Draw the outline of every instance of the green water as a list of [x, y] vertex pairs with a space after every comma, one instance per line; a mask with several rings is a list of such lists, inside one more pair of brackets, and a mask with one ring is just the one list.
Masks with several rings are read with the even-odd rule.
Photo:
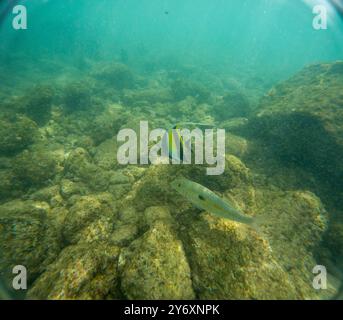
[[[339, 298], [343, 264], [343, 165], [343, 14], [338, 8], [342, 1], [228, 0], [121, 0], [1, 1], [0, 14], [0, 188], [0, 298], [77, 299], [324, 299]], [[121, 143], [116, 139], [119, 131], [126, 128], [139, 133], [140, 121], [149, 121], [149, 129], [171, 129], [175, 126], [226, 129], [225, 170], [221, 175], [208, 176], [205, 169], [210, 165], [156, 165], [143, 163], [138, 149], [137, 164], [120, 164], [117, 156]], [[188, 196], [192, 192], [177, 193], [169, 184], [178, 176], [184, 176], [226, 199], [234, 208], [265, 222], [258, 230], [202, 211]], [[23, 4], [27, 11], [27, 30], [14, 30], [12, 9], [17, 4]], [[12, 290], [13, 267], [23, 265], [27, 271], [27, 290]], [[326, 29], [315, 30], [313, 7], [319, 4], [326, 8]], [[317, 265], [325, 266], [327, 273], [327, 289], [313, 289]]]

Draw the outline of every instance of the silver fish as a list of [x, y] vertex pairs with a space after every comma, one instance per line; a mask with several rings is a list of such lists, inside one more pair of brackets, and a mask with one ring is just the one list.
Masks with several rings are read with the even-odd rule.
[[218, 196], [213, 192], [205, 187], [199, 184], [182, 177], [181, 177], [174, 180], [171, 184], [172, 188], [182, 195], [194, 205], [198, 208], [206, 211], [210, 213], [219, 217], [242, 223], [247, 224], [255, 228], [258, 226], [259, 222], [256, 218], [251, 217], [242, 213], [236, 209], [227, 201]]

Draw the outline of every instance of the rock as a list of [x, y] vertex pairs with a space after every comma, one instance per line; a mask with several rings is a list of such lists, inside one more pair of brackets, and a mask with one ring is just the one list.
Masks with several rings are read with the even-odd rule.
[[131, 189], [131, 184], [117, 184], [113, 185], [113, 184], [108, 187], [108, 191], [118, 200], [122, 199]]
[[[181, 122], [184, 121], [186, 122], [188, 120], [181, 120], [184, 119], [188, 119], [191, 117], [192, 120], [196, 122], [199, 119], [198, 112], [196, 113], [195, 114], [193, 110], [196, 108], [199, 112], [199, 105], [196, 99], [197, 98], [195, 98], [191, 96], [187, 96], [187, 97], [179, 101], [175, 104], [163, 104], [163, 107], [166, 108], [170, 109], [170, 114]], [[200, 118], [202, 118], [201, 115]]]
[[60, 194], [65, 198], [69, 198], [73, 195], [82, 195], [86, 193], [86, 189], [84, 185], [81, 183], [74, 182], [70, 180], [66, 179], [62, 179], [61, 183], [60, 184]]
[[77, 236], [74, 236], [71, 241], [73, 243], [85, 243], [104, 242], [108, 242], [112, 240], [111, 236], [113, 231], [114, 225], [114, 217], [101, 217], [86, 225], [82, 230], [78, 232]]
[[55, 153], [43, 147], [38, 147], [30, 150], [26, 150], [21, 153], [14, 158], [13, 163], [13, 172], [17, 180], [19, 180], [22, 185], [26, 187], [37, 186], [41, 186], [48, 183], [50, 179], [53, 179], [57, 173], [61, 171], [61, 167], [58, 165], [60, 164], [57, 157]]
[[171, 87], [171, 91], [175, 100], [177, 101], [181, 101], [189, 96], [194, 97], [199, 102], [206, 102], [210, 99], [211, 95], [211, 92], [203, 85], [197, 82], [192, 81], [180, 78], [172, 82]]
[[121, 184], [130, 184], [132, 181], [128, 175], [123, 171], [117, 170], [110, 178], [110, 184], [114, 185]]
[[244, 185], [251, 184], [252, 180], [251, 172], [240, 159], [235, 156], [231, 154], [227, 154], [225, 158], [225, 169], [224, 173], [218, 176], [209, 176], [205, 174], [204, 170], [204, 166], [193, 166], [193, 168], [188, 168], [184, 172], [184, 176], [193, 181], [197, 182], [213, 191], [223, 192], [229, 189], [234, 188], [239, 185]]
[[145, 210], [144, 215], [145, 219], [145, 223], [149, 226], [153, 226], [156, 222], [161, 221], [167, 224], [173, 225], [171, 224], [175, 223], [171, 215], [168, 207], [160, 207], [154, 206], [156, 207], [150, 207]]
[[92, 75], [100, 81], [104, 82], [112, 87], [117, 88], [115, 89], [121, 90], [126, 88], [130, 88], [134, 87], [135, 82], [133, 73], [126, 65], [118, 63], [112, 63], [110, 64], [106, 64], [96, 70]]
[[330, 250], [333, 257], [333, 261], [342, 264], [341, 260], [343, 256], [343, 223], [341, 222], [334, 222], [330, 227], [328, 230], [327, 234], [325, 234], [324, 243]]
[[56, 197], [59, 196], [59, 186], [55, 185], [56, 186], [51, 186], [41, 189], [30, 195], [30, 199], [36, 201], [43, 201], [49, 203], [50, 203], [51, 200]]
[[109, 180], [108, 173], [97, 166], [93, 163], [89, 155], [85, 149], [81, 148], [77, 148], [71, 152], [68, 157], [65, 164], [65, 168], [66, 178], [69, 178], [75, 181], [84, 183], [86, 185], [91, 189], [95, 191], [104, 191], [108, 188]]
[[248, 98], [242, 93], [238, 91], [234, 91], [225, 95], [222, 100], [214, 106], [214, 112], [218, 120], [230, 119], [231, 118], [247, 117], [250, 112], [250, 104]]
[[138, 227], [134, 224], [128, 224], [126, 225], [121, 225], [113, 231], [111, 236], [110, 239], [110, 243], [120, 246], [126, 246], [130, 244], [136, 237], [138, 233]]
[[121, 127], [125, 124], [129, 116], [121, 105], [117, 105], [113, 104], [115, 105], [110, 105], [105, 108], [101, 113], [97, 114], [90, 124], [88, 128], [87, 128], [89, 136], [92, 138], [96, 145], [98, 145], [108, 139], [110, 139], [116, 136]]
[[143, 217], [142, 213], [138, 212], [137, 211], [133, 206], [124, 206], [124, 208], [121, 208], [119, 211], [117, 224], [123, 225], [130, 224], [137, 225], [142, 221]]
[[73, 204], [70, 208], [64, 222], [63, 235], [68, 243], [75, 244], [80, 241], [84, 241], [89, 242], [106, 239], [112, 232], [113, 224], [116, 219], [116, 210], [112, 203], [112, 199], [108, 195], [104, 194], [104, 195], [75, 196], [73, 199]]
[[181, 241], [177, 239], [171, 228], [160, 222], [158, 222], [140, 238], [136, 240], [126, 249], [122, 249], [119, 259], [119, 266], [121, 281], [121, 289], [127, 299], [193, 299], [194, 295], [189, 268]]
[[289, 280], [295, 288], [295, 299], [318, 299], [318, 291], [314, 290], [312, 286], [313, 277], [312, 268], [318, 264], [315, 257], [316, 249], [320, 244], [325, 231], [327, 227], [327, 214], [321, 202], [313, 193], [306, 191], [293, 191], [285, 192], [272, 186], [256, 187], [239, 186], [231, 190], [230, 194], [226, 194], [236, 207], [242, 211], [249, 214], [260, 215], [265, 217], [260, 232], [268, 241], [272, 250], [272, 257], [287, 273]]
[[103, 169], [108, 170], [114, 169], [116, 167], [117, 163], [117, 151], [118, 145], [115, 137], [111, 139], [108, 139], [103, 142], [97, 147], [93, 158], [95, 163], [96, 164]]
[[249, 136], [259, 137], [273, 152], [275, 157], [288, 166], [296, 165], [312, 173], [325, 183], [328, 182], [337, 189], [343, 187], [343, 164], [341, 160], [343, 156], [343, 114], [342, 110], [343, 98], [342, 90], [343, 82], [343, 73], [334, 71], [340, 69], [343, 62], [338, 62], [331, 64], [320, 64], [309, 66], [288, 80], [277, 85], [262, 100], [259, 107], [252, 118], [246, 132]]
[[57, 231], [57, 229], [53, 222], [49, 217], [50, 211], [49, 205], [45, 202], [31, 201], [22, 201], [17, 200], [0, 205], [0, 269], [6, 276], [11, 277], [13, 267], [17, 265], [24, 265], [27, 269], [29, 280], [31, 281], [45, 270], [46, 266], [53, 261], [59, 252], [60, 248], [60, 235]]
[[243, 118], [242, 117], [238, 118], [233, 118], [228, 120], [224, 120], [224, 121], [220, 123], [219, 128], [221, 128], [231, 132], [234, 132], [247, 125], [249, 121], [247, 118]]
[[204, 215], [200, 221], [195, 222], [189, 230], [186, 251], [192, 272], [193, 286], [197, 296], [202, 299], [297, 299], [295, 288], [287, 274], [275, 260], [272, 256], [268, 243], [252, 232], [248, 233], [240, 233], [238, 228], [230, 221], [216, 218], [210, 215]]
[[91, 165], [91, 159], [88, 153], [85, 149], [81, 148], [75, 148], [77, 149], [71, 151], [68, 155], [66, 162], [65, 169], [67, 173], [71, 173], [77, 177], [86, 179], [92, 175], [90, 174], [94, 174], [96, 172], [89, 172], [91, 171], [95, 171], [96, 167]]
[[118, 285], [118, 281], [117, 262], [119, 253], [119, 249], [115, 246], [82, 244], [84, 245], [69, 246], [63, 250], [56, 261], [49, 266], [45, 273], [40, 276], [29, 291], [27, 296], [31, 299], [45, 299], [58, 300], [75, 299], [79, 300], [98, 299], [118, 299], [120, 296], [117, 289]]
[[33, 143], [38, 134], [38, 131], [36, 123], [24, 116], [17, 116], [13, 119], [9, 119], [5, 117], [0, 117], [0, 137], [1, 135], [0, 144], [0, 152], [5, 155], [8, 154], [18, 153]]
[[145, 88], [140, 90], [125, 90], [122, 99], [125, 105], [127, 105], [131, 107], [135, 107], [150, 106], [157, 103], [164, 103], [172, 101], [173, 98], [170, 90], [162, 88], [154, 89], [153, 88], [145, 89]]
[[15, 185], [15, 181], [13, 173], [11, 170], [1, 170], [0, 168], [0, 179], [1, 183], [0, 194], [0, 201], [4, 201], [13, 197], [18, 196], [19, 196], [21, 192], [20, 187], [17, 183]]
[[80, 110], [85, 110], [89, 108], [91, 104], [92, 91], [92, 87], [89, 83], [84, 81], [82, 82], [74, 82], [69, 84], [64, 88], [63, 92], [63, 96], [64, 106], [67, 112], [72, 112]]
[[[286, 192], [272, 186], [267, 188], [257, 188], [252, 195], [253, 201], [256, 205], [256, 208], [252, 208], [250, 212], [259, 212], [268, 216], [267, 228], [263, 230], [267, 234], [276, 259], [289, 274], [292, 278], [292, 282], [298, 284], [296, 288], [301, 299], [316, 299], [320, 298], [320, 292], [314, 290], [311, 284], [313, 280], [312, 270], [319, 262], [317, 258], [320, 251], [320, 246], [328, 226], [328, 214], [319, 198], [311, 192], [303, 190], [289, 191]], [[242, 195], [241, 200], [247, 197]]]
[[248, 150], [248, 141], [242, 137], [234, 135], [230, 133], [226, 133], [226, 154], [230, 154], [240, 158], [247, 154]]
[[52, 104], [54, 96], [54, 91], [52, 87], [44, 85], [38, 85], [32, 89], [22, 98], [23, 108], [25, 113], [37, 123], [40, 125], [43, 125], [50, 119], [51, 113]]
[[147, 207], [158, 206], [163, 206], [167, 203], [174, 203], [174, 201], [181, 202], [179, 197], [176, 198], [174, 192], [170, 186], [170, 182], [179, 174], [180, 166], [151, 166], [145, 170], [144, 174], [141, 179], [136, 182], [132, 187], [126, 198], [124, 200], [124, 205], [130, 206], [134, 205], [137, 211], [143, 213]]

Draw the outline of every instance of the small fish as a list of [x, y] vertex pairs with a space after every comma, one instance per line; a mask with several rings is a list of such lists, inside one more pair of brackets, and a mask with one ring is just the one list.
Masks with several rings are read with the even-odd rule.
[[[184, 141], [182, 136], [181, 135], [181, 131], [182, 129], [178, 126], [180, 125], [174, 125], [172, 129], [168, 130], [168, 135], [169, 153], [169, 157], [171, 160], [175, 159], [179, 161], [183, 160], [185, 142]], [[179, 144], [176, 142], [179, 141]]]
[[206, 211], [216, 216], [227, 219], [237, 222], [249, 225], [258, 231], [261, 221], [262, 222], [260, 218], [256, 218], [246, 215], [242, 213], [236, 209], [227, 201], [218, 196], [213, 192], [205, 187], [199, 184], [182, 177], [181, 177], [174, 180], [171, 184], [172, 188], [182, 195], [194, 205], [198, 208]]
[[[184, 151], [187, 146], [186, 147], [186, 143], [189, 141], [185, 141], [181, 134], [182, 133], [182, 129], [187, 125], [187, 126], [208, 128], [213, 126], [209, 124], [190, 122], [184, 122], [179, 124], [174, 125], [171, 129], [168, 130], [168, 141], [169, 155], [169, 159], [172, 160], [182, 161], [184, 156]], [[191, 154], [194, 154], [194, 149], [192, 144], [191, 147]]]

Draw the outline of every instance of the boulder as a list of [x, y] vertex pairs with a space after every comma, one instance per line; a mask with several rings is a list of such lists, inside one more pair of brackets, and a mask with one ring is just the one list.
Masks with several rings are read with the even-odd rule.
[[82, 244], [82, 245], [69, 246], [62, 251], [57, 260], [48, 267], [46, 271], [37, 280], [29, 291], [27, 296], [31, 299], [72, 300], [111, 299], [120, 298], [118, 291], [118, 281], [117, 262], [119, 253], [119, 249], [115, 246]]
[[193, 299], [195, 296], [193, 291], [190, 270], [184, 251], [182, 243], [176, 236], [170, 227], [158, 221], [154, 226], [141, 237], [136, 240], [127, 248], [122, 250], [119, 259], [119, 266], [121, 281], [121, 288], [126, 298], [131, 299]]
[[38, 131], [36, 123], [28, 118], [27, 117], [18, 115], [11, 119], [7, 117], [0, 117], [0, 137], [1, 135], [0, 144], [0, 150], [1, 154], [11, 154], [17, 153], [21, 151], [33, 143], [38, 134]]
[[28, 273], [29, 281], [31, 281], [44, 271], [48, 264], [54, 260], [60, 251], [61, 238], [57, 228], [50, 216], [50, 208], [48, 204], [44, 202], [34, 201], [24, 201], [16, 200], [4, 204], [0, 206], [0, 269], [6, 277], [11, 278], [13, 266], [22, 265], [26, 267]]
[[309, 66], [288, 80], [278, 84], [264, 97], [246, 129], [247, 134], [261, 139], [273, 151], [274, 155], [286, 165], [297, 165], [311, 172], [323, 181], [328, 181], [333, 187], [343, 188], [343, 164], [341, 160], [343, 156], [343, 95], [342, 90], [343, 84], [342, 61], [330, 64], [318, 64]]

